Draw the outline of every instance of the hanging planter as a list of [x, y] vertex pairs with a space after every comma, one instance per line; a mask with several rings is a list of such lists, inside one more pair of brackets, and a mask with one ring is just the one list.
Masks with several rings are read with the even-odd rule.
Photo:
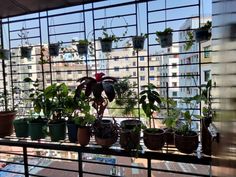
[[55, 57], [59, 55], [60, 45], [60, 43], [52, 43], [54, 44], [49, 44], [49, 55], [53, 57]]
[[5, 49], [0, 49], [0, 59], [7, 60], [10, 58], [10, 51]]
[[30, 59], [31, 58], [32, 46], [23, 46], [19, 49], [21, 49], [21, 58], [26, 58]]
[[17, 35], [21, 38], [21, 45], [22, 45], [20, 49], [21, 51], [21, 58], [26, 58], [30, 59], [31, 57], [31, 52], [33, 47], [31, 46], [29, 42], [28, 37], [29, 32], [25, 29], [27, 27], [22, 27], [21, 31], [20, 29], [20, 34]]
[[158, 31], [156, 32], [156, 36], [159, 38], [155, 39], [158, 41], [162, 48], [171, 47], [172, 45], [173, 36], [172, 31], [174, 31], [170, 28], [167, 28], [163, 31]]
[[86, 39], [84, 40], [79, 40], [77, 45], [76, 43], [77, 50], [79, 55], [87, 55], [88, 53], [88, 47], [91, 43], [87, 40]]
[[195, 38], [196, 42], [202, 42], [210, 40], [211, 36], [211, 29], [212, 23], [209, 21], [207, 21], [204, 26], [203, 26], [200, 28], [195, 30]]
[[146, 40], [146, 35], [143, 36], [143, 35], [139, 36], [134, 36], [132, 37], [133, 47], [134, 50], [143, 50], [144, 46], [145, 38]]
[[112, 48], [112, 42], [113, 42], [112, 38], [100, 38], [99, 41], [100, 39], [101, 48], [102, 52], [111, 52]]

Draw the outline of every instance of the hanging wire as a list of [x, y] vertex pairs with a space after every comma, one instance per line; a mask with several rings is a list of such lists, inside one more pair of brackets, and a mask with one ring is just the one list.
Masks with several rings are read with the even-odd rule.
[[167, 20], [166, 22], [167, 18], [167, 9], [166, 11], [167, 5], [167, 0], [165, 0], [165, 30], [167, 27]]
[[55, 40], [55, 44], [57, 42], [56, 31], [56, 29], [54, 25], [55, 25], [54, 19], [52, 16], [50, 19], [50, 25], [51, 25], [53, 26], [49, 28], [49, 32], [51, 35], [51, 33], [55, 34], [53, 35]]
[[138, 20], [138, 35], [140, 31], [140, 35], [141, 33], [141, 24], [140, 19], [141, 21], [140, 17], [140, 13], [139, 4], [137, 4], [137, 8]]

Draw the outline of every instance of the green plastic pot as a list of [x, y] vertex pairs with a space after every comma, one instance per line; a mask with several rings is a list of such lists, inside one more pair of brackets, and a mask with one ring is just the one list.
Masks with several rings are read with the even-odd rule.
[[31, 138], [31, 140], [37, 140], [45, 138], [46, 134], [46, 123], [44, 122], [30, 122], [29, 125], [29, 134]]
[[62, 140], [64, 140], [66, 137], [66, 123], [64, 122], [61, 122], [57, 123], [51, 123], [47, 124], [49, 125], [49, 132], [51, 139], [51, 141], [55, 141], [56, 142]]
[[28, 127], [29, 123], [28, 123], [27, 119], [16, 119], [18, 120], [14, 120], [13, 123], [15, 131], [16, 137], [28, 137], [29, 135]]

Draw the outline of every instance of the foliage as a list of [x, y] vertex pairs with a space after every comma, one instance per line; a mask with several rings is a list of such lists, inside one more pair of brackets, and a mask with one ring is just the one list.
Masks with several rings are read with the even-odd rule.
[[113, 77], [105, 76], [104, 75], [106, 74], [102, 73], [96, 73], [95, 76], [95, 78], [89, 77], [83, 77], [77, 80], [81, 83], [77, 86], [77, 88], [75, 93], [75, 97], [78, 98], [79, 98], [83, 90], [85, 91], [85, 95], [92, 104], [92, 105], [95, 109], [97, 113], [97, 118], [102, 120], [103, 114], [108, 104], [108, 102], [112, 102], [114, 100], [115, 96], [114, 84], [118, 81]]
[[186, 43], [184, 45], [184, 50], [186, 51], [190, 50], [193, 44], [193, 40], [194, 36], [192, 32], [190, 31], [188, 31], [187, 34], [186, 39]]
[[103, 26], [103, 31], [102, 35], [104, 36], [100, 37], [99, 36], [99, 40], [104, 41], [112, 41], [117, 42], [121, 39], [117, 37], [113, 34], [111, 35], [109, 35], [107, 31]]
[[201, 95], [202, 97], [203, 102], [204, 100], [205, 106], [203, 108], [203, 115], [206, 117], [212, 117], [213, 112], [212, 109], [211, 104], [212, 106], [212, 98], [211, 94], [212, 84], [212, 80], [209, 80], [205, 86], [203, 87], [205, 87], [202, 91]]
[[124, 78], [126, 79], [120, 80], [114, 84], [114, 88], [116, 93], [116, 96], [115, 101], [116, 105], [121, 107], [124, 108], [122, 112], [123, 115], [134, 115], [135, 111], [135, 107], [137, 104], [138, 103], [137, 98], [136, 92], [132, 88], [135, 86], [131, 84], [130, 85], [129, 78]]
[[145, 90], [141, 92], [140, 93], [141, 98], [140, 98], [139, 102], [142, 106], [142, 108], [144, 111], [146, 115], [149, 119], [152, 119], [153, 113], [157, 111], [157, 112], [160, 111], [161, 103], [161, 99], [159, 93], [157, 91], [157, 87], [154, 85], [150, 83], [150, 84], [144, 86]]
[[96, 119], [93, 115], [89, 114], [85, 114], [84, 116], [80, 116], [76, 115], [74, 118], [75, 122], [75, 124], [81, 127], [87, 126], [90, 125], [94, 123]]
[[173, 29], [169, 28], [167, 28], [163, 31], [157, 31], [156, 34], [157, 37], [170, 34], [173, 32]]
[[212, 22], [211, 21], [207, 21], [204, 25], [205, 26], [203, 26], [199, 29], [207, 30], [211, 29], [212, 25]]

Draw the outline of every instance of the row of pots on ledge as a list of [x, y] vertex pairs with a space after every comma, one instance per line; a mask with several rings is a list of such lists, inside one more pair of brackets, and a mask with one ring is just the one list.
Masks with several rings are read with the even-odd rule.
[[[152, 150], [158, 150], [162, 148], [166, 139], [170, 145], [169, 139], [172, 143], [175, 136], [175, 145], [180, 152], [191, 153], [195, 151], [198, 145], [198, 136], [196, 132], [192, 131], [192, 125], [191, 121], [193, 116], [199, 118], [202, 116], [194, 115], [188, 110], [195, 109], [191, 106], [202, 100], [202, 95], [197, 95], [191, 98], [186, 98], [182, 101], [188, 109], [183, 112], [176, 108], [176, 102], [170, 99], [165, 99], [161, 97], [157, 91], [157, 87], [152, 84], [144, 86], [145, 89], [140, 93], [140, 98], [138, 101], [136, 93], [127, 78], [123, 80], [118, 80], [113, 77], [106, 76], [102, 73], [96, 73], [95, 78], [89, 77], [85, 77], [78, 79], [79, 84], [75, 91], [71, 91], [66, 84], [53, 84], [44, 90], [40, 90], [38, 80], [34, 81], [30, 78], [25, 78], [24, 81], [35, 86], [29, 90], [29, 100], [32, 101], [35, 113], [43, 114], [46, 119], [40, 118], [28, 120], [15, 120], [14, 123], [17, 137], [19, 135], [17, 130], [23, 127], [18, 128], [18, 125], [28, 127], [26, 130], [21, 132], [24, 136], [28, 136], [28, 131], [32, 140], [44, 138], [47, 131], [46, 124], [49, 128], [49, 133], [52, 141], [64, 140], [66, 135], [66, 121], [64, 118], [68, 119], [67, 123], [69, 136], [71, 141], [75, 141], [77, 138], [76, 127], [78, 127], [78, 142], [85, 147], [89, 142], [89, 138], [92, 132], [94, 134], [96, 142], [103, 147], [109, 147], [116, 142], [120, 132], [120, 143], [122, 148], [127, 149], [137, 149], [139, 145], [141, 129], [143, 128], [141, 121], [135, 120], [126, 120], [121, 122], [120, 128], [115, 120], [114, 121], [103, 119], [103, 114], [107, 107], [109, 102], [115, 101], [116, 105], [124, 107], [124, 115], [131, 115], [137, 104], [140, 104], [146, 116], [149, 120], [148, 124], [150, 128], [145, 128], [143, 132], [143, 137], [145, 145]], [[154, 113], [160, 112], [165, 104], [169, 104], [170, 110], [163, 122], [167, 128], [165, 132], [159, 128], [155, 128], [154, 117]], [[11, 123], [14, 118], [0, 117], [0, 121], [4, 121], [4, 123], [0, 123], [0, 131], [7, 127], [9, 132], [4, 134], [0, 132], [1, 137], [8, 136], [12, 134], [12, 127]], [[1, 127], [8, 121], [10, 126]], [[85, 136], [81, 136], [84, 132]], [[169, 134], [171, 136], [165, 136]]]
[[[195, 30], [194, 33], [190, 31], [187, 34], [186, 42], [184, 46], [185, 50], [189, 50], [192, 47], [193, 43], [194, 35], [195, 37], [196, 42], [200, 42], [209, 40], [211, 37], [211, 22], [208, 21], [205, 25], [200, 28]], [[157, 37], [156, 40], [159, 43], [162, 48], [171, 47], [172, 45], [173, 37], [173, 33], [172, 35], [173, 30], [171, 28], [167, 28], [163, 31], [157, 31], [156, 34]], [[104, 36], [99, 38], [100, 43], [102, 52], [111, 52], [112, 48], [112, 42], [117, 42], [122, 39], [117, 37], [114, 35], [109, 35], [104, 29], [103, 35]], [[93, 48], [91, 44], [93, 44], [86, 39], [84, 40], [80, 40], [78, 41], [72, 40], [72, 44], [76, 45], [78, 54], [81, 55], [87, 55], [89, 50], [90, 50], [94, 49]], [[136, 36], [132, 37], [133, 47], [134, 50], [143, 50], [145, 40], [147, 37], [146, 33], [145, 35], [141, 34], [140, 36]], [[57, 43], [53, 43], [48, 45], [49, 51], [49, 55], [53, 57], [55, 57], [59, 55], [60, 47], [62, 43], [63, 42], [59, 42]], [[31, 56], [32, 46], [22, 46], [21, 49], [21, 57], [24, 58], [31, 58]], [[10, 55], [9, 50], [4, 49], [0, 49], [0, 58], [5, 59], [9, 59]]]

